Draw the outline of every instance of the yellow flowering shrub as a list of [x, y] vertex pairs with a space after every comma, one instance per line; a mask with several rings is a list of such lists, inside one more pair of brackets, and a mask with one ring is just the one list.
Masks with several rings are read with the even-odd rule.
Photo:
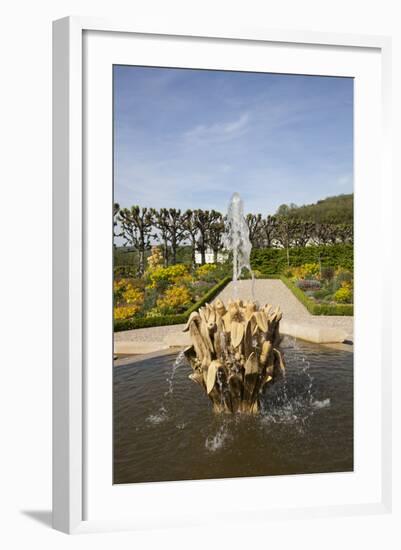
[[114, 301], [116, 303], [123, 301], [123, 296], [124, 292], [126, 289], [128, 284], [126, 279], [120, 279], [116, 280], [116, 278], [113, 283], [113, 287]]
[[341, 287], [346, 288], [352, 291], [353, 289], [353, 282], [350, 280], [345, 280], [341, 282]]
[[199, 266], [196, 270], [196, 276], [201, 279], [202, 277], [206, 276], [212, 272], [216, 270], [217, 266], [214, 264], [206, 264]]
[[140, 306], [143, 302], [144, 298], [144, 294], [143, 293], [140, 289], [133, 287], [130, 284], [124, 292], [123, 291], [123, 295], [124, 301], [128, 304], [134, 304]]
[[348, 286], [342, 286], [342, 287], [338, 289], [334, 295], [335, 302], [336, 301], [340, 303], [352, 303], [353, 297], [352, 289]]
[[135, 305], [130, 305], [132, 306], [116, 306], [114, 309], [114, 320], [124, 320], [132, 317], [139, 311], [139, 307]]
[[297, 267], [291, 268], [291, 272], [293, 277], [297, 279], [320, 279], [320, 268], [318, 263], [307, 263]]
[[126, 286], [127, 282], [127, 280], [122, 278], [123, 279], [114, 279], [113, 286], [114, 284], [114, 290], [117, 291], [124, 288]]
[[[115, 315], [125, 315], [128, 317], [118, 317], [121, 318], [126, 318], [136, 314], [142, 307], [144, 300], [144, 293], [141, 289], [136, 287], [129, 279], [120, 279], [114, 281], [113, 289], [114, 291], [114, 303], [116, 304]], [[120, 308], [126, 308], [116, 312]]]
[[187, 266], [183, 264], [178, 264], [165, 267], [158, 267], [155, 269], [148, 272], [148, 277], [150, 281], [149, 288], [156, 288], [159, 283], [175, 283], [190, 279], [189, 271]]
[[164, 293], [157, 301], [157, 307], [163, 315], [171, 311], [176, 311], [177, 309], [184, 308], [188, 306], [191, 300], [191, 295], [188, 289], [184, 286], [170, 286]]

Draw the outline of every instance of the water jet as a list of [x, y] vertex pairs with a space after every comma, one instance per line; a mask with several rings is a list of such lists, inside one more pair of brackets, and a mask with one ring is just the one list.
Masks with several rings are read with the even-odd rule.
[[207, 304], [191, 315], [183, 331], [189, 331], [192, 345], [186, 348], [184, 352], [192, 367], [191, 379], [199, 384], [212, 402], [214, 411], [218, 412], [258, 414], [260, 408], [260, 399], [267, 387], [285, 374], [285, 367], [283, 355], [279, 348], [281, 340], [279, 326], [282, 314], [278, 306], [274, 309], [271, 304], [260, 305], [255, 301], [243, 301], [238, 295], [237, 283], [243, 268], [247, 268], [253, 276], [250, 264], [251, 244], [249, 238], [249, 232], [243, 212], [243, 204], [239, 195], [234, 192], [228, 208], [225, 237], [224, 241], [226, 249], [232, 252], [233, 266], [234, 300], [229, 300], [226, 306], [219, 298], [213, 304]]

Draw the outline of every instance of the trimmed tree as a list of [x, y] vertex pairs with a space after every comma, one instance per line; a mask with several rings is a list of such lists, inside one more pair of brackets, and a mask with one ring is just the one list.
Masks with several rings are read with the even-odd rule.
[[159, 232], [159, 237], [162, 243], [163, 256], [164, 266], [167, 267], [169, 260], [169, 249], [168, 245], [169, 237], [169, 230], [168, 232], [169, 224], [169, 217], [167, 208], [163, 208], [159, 210], [154, 210], [154, 223]]
[[172, 263], [176, 265], [177, 257], [177, 253], [178, 247], [181, 242], [185, 240], [187, 233], [184, 224], [185, 215], [182, 214], [180, 209], [170, 208], [168, 211], [168, 239], [171, 246], [172, 259]]
[[223, 235], [225, 231], [225, 219], [220, 213], [216, 212], [217, 216], [216, 215], [215, 220], [211, 222], [209, 230], [209, 243], [211, 248], [213, 252], [213, 260], [216, 264], [218, 260], [218, 252], [222, 249], [222, 245]]
[[196, 263], [195, 260], [195, 255], [197, 240], [198, 233], [198, 229], [196, 224], [196, 220], [195, 211], [188, 209], [183, 215], [182, 221], [183, 227], [186, 233], [186, 238], [189, 242], [191, 247], [191, 263], [194, 268]]
[[295, 220], [294, 233], [294, 245], [299, 247], [303, 247], [307, 245], [311, 240], [313, 235], [315, 223], [306, 221]]
[[262, 247], [270, 248], [274, 246], [274, 242], [277, 223], [277, 220], [275, 216], [268, 215], [265, 219], [262, 220], [260, 231], [261, 235], [262, 243]]
[[249, 238], [253, 248], [259, 248], [261, 243], [261, 235], [263, 223], [262, 216], [261, 214], [256, 214], [248, 213], [245, 217], [249, 232]]
[[124, 246], [130, 246], [134, 248], [138, 251], [139, 259], [139, 275], [142, 276], [145, 270], [145, 251], [151, 248], [151, 239], [156, 237], [152, 233], [154, 222], [154, 212], [152, 209], [144, 208], [137, 206], [132, 206], [130, 209], [126, 208], [119, 211], [118, 217], [121, 227], [122, 232], [121, 234], [125, 241]]
[[282, 247], [286, 249], [287, 263], [288, 267], [290, 265], [290, 261], [289, 250], [295, 240], [297, 229], [298, 224], [296, 220], [284, 217], [277, 216], [277, 221], [275, 233], [275, 239]]
[[214, 210], [202, 210], [198, 209], [194, 211], [195, 221], [195, 225], [198, 229], [198, 233], [197, 248], [201, 255], [201, 263], [203, 266], [206, 262], [206, 253], [207, 249], [210, 244], [210, 231], [214, 223], [218, 222], [221, 217], [220, 213]]

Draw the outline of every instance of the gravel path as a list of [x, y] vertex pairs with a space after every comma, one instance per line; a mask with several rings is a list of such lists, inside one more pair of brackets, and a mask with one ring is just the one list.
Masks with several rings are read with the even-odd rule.
[[[310, 324], [315, 324], [320, 326], [340, 328], [345, 329], [348, 340], [353, 341], [353, 316], [326, 316], [312, 315], [308, 311], [280, 279], [258, 279], [254, 281], [254, 299], [261, 304], [269, 303], [276, 307], [278, 304], [283, 314], [283, 319], [290, 321], [304, 321]], [[238, 282], [238, 295], [245, 300], [252, 300], [252, 280], [242, 280]], [[230, 298], [235, 297], [235, 288], [234, 283], [229, 283], [220, 294], [219, 298], [225, 302]]]
[[184, 328], [185, 324], [180, 324], [176, 325], [173, 325], [157, 327], [153, 327], [117, 332], [114, 335], [114, 341], [125, 341], [148, 342], [163, 342], [165, 336], [171, 333], [175, 333], [180, 331]]
[[[254, 281], [254, 299], [261, 304], [269, 303], [275, 306], [279, 305], [283, 313], [283, 318], [289, 321], [303, 321], [321, 326], [341, 328], [345, 330], [347, 334], [347, 339], [353, 342], [353, 317], [347, 316], [312, 316], [280, 279], [258, 279]], [[170, 326], [154, 327], [121, 332], [114, 334], [115, 341], [159, 342], [163, 342], [164, 337], [171, 333], [175, 333], [181, 331], [184, 326], [184, 324]], [[238, 282], [238, 296], [245, 300], [252, 300], [252, 280], [242, 280]], [[234, 283], [230, 282], [222, 291], [218, 296], [223, 302], [227, 302], [229, 298], [235, 298], [235, 288]]]

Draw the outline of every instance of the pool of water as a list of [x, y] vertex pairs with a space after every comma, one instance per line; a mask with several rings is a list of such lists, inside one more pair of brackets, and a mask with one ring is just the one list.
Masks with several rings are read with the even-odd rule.
[[209, 400], [198, 385], [187, 378], [192, 369], [182, 356], [165, 355], [114, 368], [114, 483], [126, 483], [160, 481], [349, 471], [353, 471], [353, 356], [350, 352], [302, 342], [285, 337], [282, 345], [287, 367], [287, 378], [270, 387], [263, 400], [261, 414], [255, 417], [240, 415], [217, 415], [212, 412]]

